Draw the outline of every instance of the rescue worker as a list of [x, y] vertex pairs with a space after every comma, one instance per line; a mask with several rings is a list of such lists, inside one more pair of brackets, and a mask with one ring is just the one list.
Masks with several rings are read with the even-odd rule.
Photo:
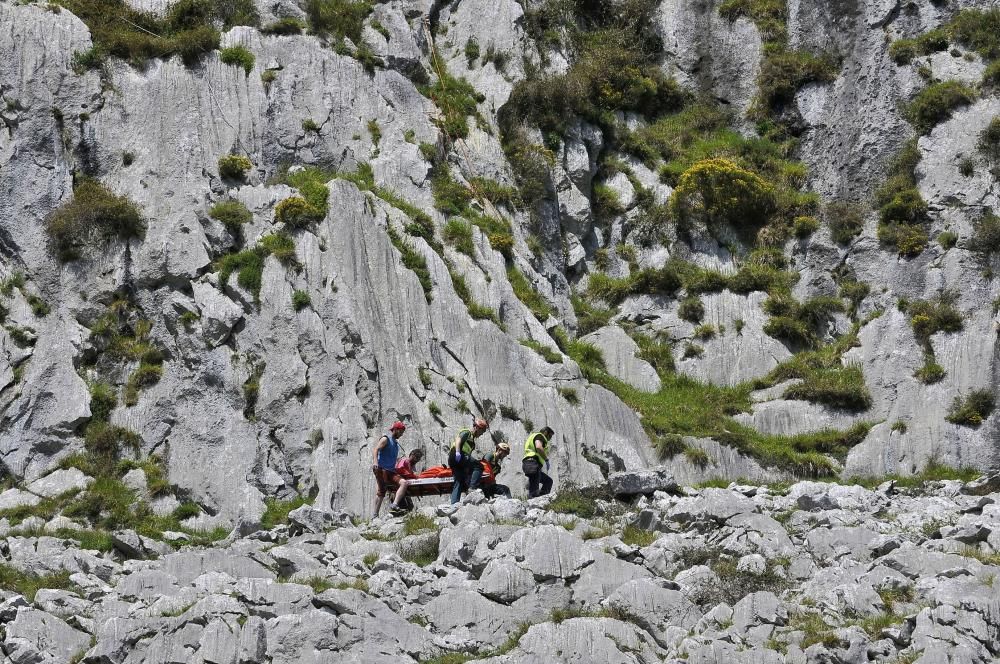
[[404, 496], [409, 485], [408, 480], [398, 477], [396, 471], [396, 463], [399, 453], [399, 446], [398, 439], [407, 429], [401, 421], [396, 421], [391, 426], [389, 432], [379, 438], [373, 450], [373, 463], [372, 470], [375, 475], [377, 491], [373, 514], [374, 519], [378, 517], [382, 502], [389, 487], [398, 482], [398, 488], [390, 510], [393, 515], [403, 512], [400, 502]]
[[456, 436], [449, 451], [448, 464], [452, 471], [454, 484], [451, 496], [451, 504], [455, 504], [460, 500], [462, 492], [469, 489], [472, 472], [477, 462], [474, 456], [476, 439], [488, 430], [488, 423], [480, 418], [475, 420], [472, 429], [462, 429]]
[[[502, 461], [510, 454], [510, 446], [505, 442], [497, 442], [494, 450], [484, 455], [483, 460], [489, 463], [494, 480], [494, 484], [485, 484], [482, 488], [487, 498], [492, 498], [498, 495], [507, 498], [511, 498], [510, 488], [495, 481], [501, 471]], [[478, 464], [473, 470], [470, 485], [470, 491], [479, 487], [483, 471], [482, 464]]]
[[540, 431], [530, 434], [525, 442], [524, 455], [522, 461], [522, 469], [528, 480], [528, 497], [532, 498], [548, 494], [551, 489], [553, 482], [552, 478], [543, 471], [549, 469], [549, 462], [548, 457], [554, 432], [550, 427], [544, 427]]

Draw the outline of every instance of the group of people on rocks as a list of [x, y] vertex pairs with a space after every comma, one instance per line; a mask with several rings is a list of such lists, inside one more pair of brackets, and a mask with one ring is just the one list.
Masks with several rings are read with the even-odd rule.
[[[491, 451], [477, 450], [477, 439], [489, 429], [488, 421], [477, 417], [470, 428], [463, 428], [456, 434], [449, 448], [447, 463], [453, 478], [451, 504], [459, 503], [462, 493], [482, 489], [488, 498], [497, 496], [511, 498], [510, 488], [497, 482], [483, 483], [483, 462], [487, 463], [494, 479], [499, 476], [502, 464], [511, 452], [510, 445], [499, 440]], [[373, 449], [373, 462], [372, 469], [376, 479], [376, 496], [373, 516], [378, 517], [383, 501], [390, 488], [396, 486], [389, 512], [395, 516], [407, 511], [407, 494], [412, 482], [417, 476], [417, 469], [424, 456], [423, 449], [414, 449], [401, 458], [399, 440], [407, 430], [404, 422], [396, 421], [377, 441]], [[526, 477], [529, 498], [549, 494], [554, 480], [545, 472], [549, 467], [549, 457], [554, 431], [548, 426], [530, 434], [525, 442], [522, 460], [522, 470]]]

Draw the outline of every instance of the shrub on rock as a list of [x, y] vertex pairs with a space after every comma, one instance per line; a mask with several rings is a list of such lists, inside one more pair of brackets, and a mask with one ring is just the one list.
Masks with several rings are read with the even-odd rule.
[[672, 205], [678, 219], [684, 221], [697, 217], [705, 221], [709, 228], [728, 225], [747, 234], [754, 232], [766, 223], [769, 215], [775, 208], [775, 188], [757, 175], [722, 157], [698, 161], [682, 175], [672, 198]]
[[252, 71], [255, 63], [255, 56], [246, 48], [242, 46], [233, 46], [221, 50], [220, 55], [220, 59], [224, 64], [242, 67], [247, 75]]
[[242, 202], [234, 200], [226, 200], [216, 204], [209, 210], [209, 215], [221, 223], [232, 232], [237, 232], [243, 224], [252, 222], [252, 214]]
[[976, 97], [975, 91], [957, 80], [951, 80], [934, 83], [923, 89], [904, 109], [904, 117], [921, 133], [929, 133], [934, 126], [951, 117], [953, 110], [959, 107], [972, 103]]
[[219, 173], [222, 178], [234, 180], [242, 180], [253, 165], [249, 158], [243, 155], [230, 154], [219, 158], [218, 163], [218, 167]]
[[995, 408], [995, 398], [990, 390], [974, 390], [965, 397], [956, 397], [953, 402], [946, 417], [947, 421], [954, 424], [972, 426], [979, 426]]
[[323, 219], [323, 212], [310, 204], [303, 198], [298, 196], [292, 196], [281, 201], [275, 208], [275, 220], [293, 228], [304, 228]]
[[82, 246], [95, 239], [99, 240], [140, 238], [144, 236], [146, 223], [137, 204], [126, 197], [116, 195], [95, 179], [86, 177], [80, 180], [74, 189], [73, 197], [54, 211], [46, 221], [46, 230], [60, 259], [66, 261], [77, 258]]

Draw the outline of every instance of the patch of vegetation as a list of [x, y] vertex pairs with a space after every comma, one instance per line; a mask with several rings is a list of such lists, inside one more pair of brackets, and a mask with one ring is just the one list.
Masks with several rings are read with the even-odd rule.
[[179, 521], [181, 521], [199, 516], [201, 513], [201, 509], [197, 503], [191, 501], [187, 501], [181, 504], [173, 511], [173, 517]]
[[786, 576], [777, 573], [778, 561], [770, 561], [764, 573], [756, 574], [739, 570], [737, 560], [709, 554], [708, 564], [719, 578], [719, 583], [712, 587], [704, 587], [690, 599], [702, 606], [712, 606], [720, 602], [734, 604], [746, 596], [755, 592], [768, 591], [779, 594], [791, 584]]
[[831, 232], [832, 239], [839, 244], [846, 244], [862, 232], [864, 221], [864, 212], [860, 205], [844, 201], [833, 201], [825, 206], [823, 216]]
[[290, 500], [281, 500], [274, 498], [265, 498], [265, 504], [266, 508], [264, 513], [261, 518], [261, 528], [265, 530], [270, 530], [280, 525], [289, 523], [288, 516], [290, 512], [304, 505], [308, 504], [308, 500], [300, 495]]
[[[609, 375], [598, 365], [580, 356], [570, 345], [567, 352], [585, 368], [588, 379], [609, 389], [640, 414], [647, 433], [657, 446], [679, 447], [674, 453], [684, 451], [680, 436], [711, 437], [765, 463], [787, 469], [799, 475], [819, 477], [835, 474], [835, 468], [824, 455], [830, 454], [843, 459], [849, 449], [864, 439], [871, 425], [864, 422], [845, 431], [823, 430], [788, 437], [765, 435], [732, 419], [731, 415], [750, 410], [750, 392], [756, 385], [746, 384], [734, 387], [724, 387], [705, 384], [686, 376], [660, 371], [661, 389], [658, 393], [645, 393]], [[808, 372], [820, 356], [831, 357], [839, 364], [839, 355], [826, 349], [800, 354], [794, 358], [798, 362], [777, 368], [769, 379], [777, 382], [781, 373], [802, 374]], [[812, 362], [806, 359], [804, 355], [812, 356]]]
[[982, 216], [973, 223], [973, 235], [969, 244], [972, 249], [987, 255], [991, 255], [1000, 252], [1000, 218], [990, 212]]
[[286, 184], [297, 189], [308, 206], [319, 212], [321, 216], [325, 216], [329, 208], [328, 204], [329, 192], [327, 183], [339, 175], [335, 172], [320, 167], [309, 166], [292, 170], [284, 171], [272, 179], [272, 183], [281, 183]]
[[933, 354], [925, 354], [924, 363], [913, 375], [924, 384], [934, 384], [943, 380], [946, 375], [946, 371], [941, 365], [936, 362]]
[[900, 256], [914, 257], [926, 248], [928, 237], [923, 225], [927, 219], [928, 207], [916, 187], [915, 169], [920, 157], [915, 140], [907, 143], [889, 166], [889, 178], [875, 193], [875, 203], [879, 210], [879, 221], [878, 236], [881, 243], [894, 247]]
[[0, 563], [0, 588], [23, 595], [28, 602], [33, 602], [37, 591], [41, 589], [56, 589], [67, 590], [72, 588], [69, 571], [63, 571], [41, 575], [30, 572], [21, 571], [10, 565]]
[[615, 278], [599, 273], [591, 273], [587, 291], [588, 295], [613, 305], [619, 304], [629, 295], [651, 294], [673, 295], [682, 287], [682, 279], [674, 264], [668, 263], [659, 269], [646, 268], [634, 273], [628, 277], [620, 278]]
[[242, 180], [253, 166], [249, 158], [243, 155], [231, 154], [219, 157], [218, 164], [219, 176], [225, 179], [238, 180]]
[[844, 367], [814, 370], [808, 373], [802, 383], [791, 386], [784, 392], [784, 397], [790, 399], [798, 399], [827, 405], [831, 407], [855, 412], [869, 409], [873, 403], [872, 398], [866, 386], [863, 373], [859, 365], [853, 364]]
[[818, 55], [802, 50], [773, 50], [766, 54], [757, 80], [758, 92], [750, 111], [751, 116], [759, 120], [765, 120], [777, 113], [794, 100], [795, 95], [800, 88], [809, 83], [822, 83], [835, 81], [839, 72], [839, 67], [835, 59], [827, 55]]
[[79, 73], [86, 69], [100, 68], [108, 56], [124, 59], [134, 66], [142, 66], [148, 59], [180, 56], [188, 66], [195, 63], [205, 54], [219, 47], [220, 35], [214, 24], [217, 20], [227, 29], [235, 25], [259, 25], [259, 17], [255, 5], [249, 0], [179, 0], [165, 9], [162, 17], [134, 8], [122, 0], [59, 0], [59, 5], [67, 8], [87, 25], [93, 39], [93, 47], [87, 51], [74, 53], [74, 67]]
[[964, 397], [959, 396], [955, 398], [950, 407], [946, 419], [949, 423], [975, 427], [979, 426], [992, 412], [995, 407], [995, 399], [991, 390], [981, 389], [972, 391]]
[[424, 292], [426, 301], [430, 303], [432, 299], [432, 291], [433, 285], [426, 259], [414, 249], [410, 243], [406, 240], [390, 225], [387, 229], [388, 236], [396, 249], [400, 252], [403, 263], [406, 268], [414, 272]]
[[523, 339], [519, 342], [524, 346], [530, 348], [543, 357], [548, 362], [552, 364], [560, 364], [563, 362], [563, 358], [561, 354], [541, 343], [530, 339]]
[[238, 45], [225, 48], [220, 51], [220, 59], [224, 64], [242, 67], [247, 75], [252, 71], [255, 63], [255, 57], [252, 52], [243, 46]]
[[894, 41], [890, 46], [889, 53], [891, 58], [899, 65], [909, 64], [915, 57], [928, 55], [947, 49], [949, 39], [946, 30], [939, 28], [924, 34], [914, 39], [902, 39]]
[[412, 513], [404, 519], [402, 535], [407, 536], [430, 530], [437, 530], [437, 526], [432, 518], [420, 513]]
[[903, 108], [903, 116], [921, 133], [929, 133], [931, 129], [941, 122], [951, 117], [952, 113], [956, 108], [971, 104], [976, 98], [975, 90], [956, 80], [945, 81], [932, 83], [918, 93], [916, 97]]
[[230, 276], [235, 272], [239, 286], [250, 292], [254, 297], [255, 301], [259, 301], [264, 266], [267, 256], [273, 256], [286, 265], [294, 264], [295, 260], [294, 248], [294, 241], [286, 235], [278, 234], [272, 234], [263, 237], [255, 247], [238, 252], [222, 256], [216, 263], [216, 267], [219, 271], [219, 279], [222, 284], [227, 284]]
[[553, 308], [538, 291], [533, 288], [528, 280], [522, 272], [511, 264], [507, 270], [507, 276], [515, 295], [532, 313], [539, 321], [544, 322], [553, 314]]
[[792, 234], [799, 239], [806, 239], [816, 232], [819, 228], [819, 222], [817, 218], [813, 216], [799, 216], [794, 219], [792, 225]]
[[585, 493], [578, 487], [574, 485], [567, 485], [560, 489], [556, 497], [549, 503], [548, 510], [563, 514], [571, 514], [583, 518], [590, 519], [597, 516], [597, 506], [596, 499]]
[[622, 542], [630, 546], [645, 547], [650, 545], [658, 538], [659, 534], [654, 531], [646, 530], [631, 524], [626, 526], [621, 536]]
[[460, 218], [452, 218], [445, 225], [442, 231], [442, 236], [444, 240], [458, 251], [471, 257], [474, 257], [474, 246], [472, 234], [472, 224]]
[[[471, 116], [479, 120], [482, 119], [477, 107], [478, 103], [484, 101], [485, 97], [463, 78], [455, 78], [443, 68], [437, 67], [437, 80], [432, 84], [418, 87], [421, 93], [432, 100], [442, 113], [442, 117], [434, 121], [446, 136], [453, 140], [468, 137], [467, 117]], [[436, 52], [431, 56], [436, 60], [440, 60], [440, 56]]]
[[338, 41], [346, 37], [356, 44], [363, 43], [362, 33], [365, 19], [373, 11], [373, 4], [368, 0], [308, 0], [306, 7], [307, 18], [311, 31], [315, 34], [323, 36], [333, 35]]
[[495, 310], [476, 302], [463, 276], [451, 270], [449, 270], [455, 292], [465, 305], [469, 314], [473, 319], [480, 320], [487, 320], [491, 321], [503, 330], [503, 326]]
[[162, 362], [162, 358], [158, 358], [158, 363], [142, 361], [138, 367], [130, 374], [124, 389], [124, 402], [126, 406], [133, 406], [137, 404], [139, 392], [142, 389], [158, 383], [162, 376], [163, 371]]
[[306, 228], [319, 221], [324, 217], [324, 213], [319, 209], [309, 204], [304, 198], [297, 196], [292, 196], [279, 202], [275, 208], [275, 220], [290, 228]]
[[944, 250], [948, 250], [956, 246], [958, 239], [958, 235], [950, 231], [942, 231], [937, 238], [938, 243]]
[[687, 461], [700, 468], [704, 468], [708, 466], [711, 461], [711, 459], [707, 453], [700, 448], [690, 446], [686, 446], [683, 451], [684, 456]]
[[281, 35], [285, 36], [302, 34], [306, 26], [301, 20], [289, 17], [280, 18], [276, 21], [262, 28], [261, 32], [265, 34], [274, 35]]
[[252, 214], [249, 210], [242, 202], [230, 199], [215, 204], [209, 211], [209, 215], [224, 225], [230, 232], [235, 234], [239, 233], [242, 225], [253, 222], [253, 218]]
[[439, 554], [440, 541], [438, 536], [431, 538], [425, 538], [418, 546], [408, 546], [400, 550], [400, 555], [403, 560], [413, 563], [421, 567], [425, 567], [436, 562]]
[[46, 230], [61, 261], [69, 261], [79, 257], [82, 247], [92, 241], [108, 241], [114, 238], [124, 241], [133, 238], [141, 238], [145, 235], [146, 223], [137, 204], [126, 197], [116, 195], [95, 179], [83, 176], [75, 185], [72, 199], [64, 203], [50, 214], [46, 222]]
[[987, 159], [992, 164], [1000, 163], [1000, 116], [996, 116], [990, 120], [989, 124], [980, 134], [977, 148]]
[[764, 328], [765, 333], [773, 337], [795, 344], [807, 347], [815, 347], [820, 344], [818, 332], [831, 321], [834, 314], [846, 310], [840, 298], [825, 296], [816, 296], [800, 304], [787, 290], [775, 291], [764, 305], [764, 309], [771, 317]]
[[474, 177], [470, 179], [470, 184], [476, 195], [487, 200], [492, 204], [505, 206], [509, 208], [516, 208], [520, 201], [518, 192], [516, 188], [502, 184], [492, 179], [480, 177]]
[[945, 291], [930, 300], [900, 301], [899, 306], [901, 311], [910, 316], [910, 323], [916, 338], [925, 348], [928, 353], [933, 355], [933, 350], [930, 343], [930, 337], [937, 332], [957, 332], [963, 330], [963, 318], [961, 313], [956, 307], [957, 293], [950, 291]]
[[731, 160], [720, 158], [698, 161], [681, 176], [671, 200], [672, 210], [680, 222], [684, 223], [695, 217], [704, 221], [713, 233], [724, 226], [732, 228], [746, 237], [753, 237], [759, 229], [765, 225], [776, 206], [774, 187], [755, 173], [741, 167]]
[[702, 324], [695, 328], [692, 334], [693, 337], [701, 341], [706, 341], [715, 337], [717, 332], [715, 326], [708, 324]]
[[464, 52], [467, 62], [468, 67], [471, 69], [480, 56], [480, 48], [478, 42], [475, 38], [470, 37], [467, 41], [464, 48]]
[[311, 299], [307, 291], [303, 290], [295, 290], [292, 295], [292, 306], [295, 311], [300, 311], [305, 308], [311, 306]]
[[856, 317], [858, 308], [862, 302], [870, 293], [870, 286], [866, 283], [856, 281], [852, 279], [845, 279], [840, 282], [839, 294], [841, 298], [849, 302], [849, 312], [852, 317]]

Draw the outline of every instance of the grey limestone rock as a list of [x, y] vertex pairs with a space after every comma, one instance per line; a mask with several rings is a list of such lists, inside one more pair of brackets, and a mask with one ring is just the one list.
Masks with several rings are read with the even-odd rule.
[[654, 368], [645, 361], [637, 357], [639, 349], [636, 343], [620, 327], [612, 325], [604, 327], [582, 338], [583, 342], [590, 343], [600, 350], [609, 373], [645, 392], [658, 392], [662, 383]]
[[51, 498], [68, 492], [86, 489], [94, 480], [76, 468], [57, 470], [30, 483], [27, 487], [28, 491], [44, 498]]
[[13, 644], [22, 652], [31, 649], [41, 655], [47, 655], [57, 661], [67, 661], [77, 656], [90, 645], [90, 636], [72, 627], [62, 620], [44, 611], [28, 608], [18, 611], [15, 619], [5, 625], [5, 651]]
[[41, 500], [37, 495], [17, 488], [11, 488], [0, 493], [0, 509], [7, 510], [23, 506], [33, 506], [38, 504]]
[[673, 491], [677, 489], [677, 484], [670, 470], [666, 466], [639, 471], [624, 471], [613, 473], [608, 477], [608, 484], [612, 493], [617, 496], [627, 497], [639, 495], [651, 495], [657, 491]]
[[704, 523], [708, 522], [723, 523], [735, 516], [743, 514], [749, 514], [759, 510], [751, 500], [739, 494], [735, 494], [726, 490], [710, 488], [701, 491], [700, 495], [682, 498], [666, 512], [670, 519], [685, 523]]

